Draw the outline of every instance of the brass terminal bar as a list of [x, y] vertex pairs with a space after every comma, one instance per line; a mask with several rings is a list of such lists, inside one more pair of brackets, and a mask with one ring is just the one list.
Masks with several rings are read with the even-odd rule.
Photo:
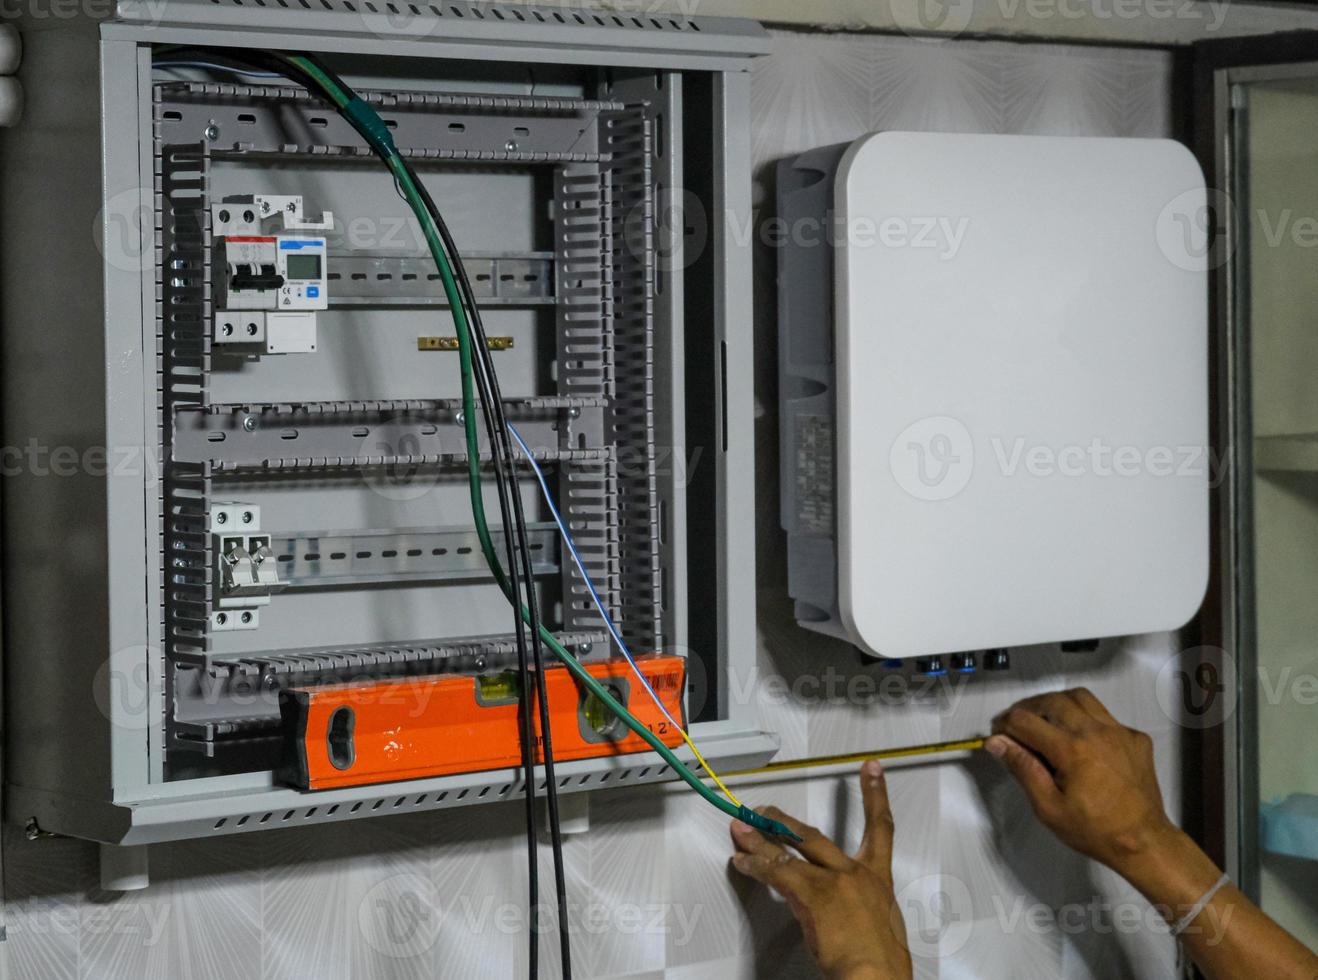
[[985, 741], [984, 736], [973, 739], [936, 743], [891, 749], [808, 758], [771, 763], [761, 767], [723, 773], [728, 777], [765, 774], [792, 770], [861, 762], [873, 759], [890, 759], [937, 754], [959, 751], [971, 751], [981, 749]]
[[[460, 349], [458, 338], [454, 336], [420, 336], [418, 340], [418, 350], [423, 351], [456, 351]], [[487, 337], [487, 348], [492, 351], [500, 351], [512, 349], [514, 345], [514, 338], [507, 336]]]

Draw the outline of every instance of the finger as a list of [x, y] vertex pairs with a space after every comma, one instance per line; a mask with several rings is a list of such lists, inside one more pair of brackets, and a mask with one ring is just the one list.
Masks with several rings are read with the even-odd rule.
[[1022, 787], [1036, 812], [1042, 814], [1051, 813], [1060, 802], [1061, 794], [1054, 779], [1036, 755], [1011, 737], [998, 734], [990, 737], [985, 744], [985, 750], [1000, 760]]
[[1023, 701], [993, 721], [993, 733], [1010, 735], [1015, 741], [1040, 754], [1055, 768], [1061, 767], [1068, 758], [1072, 736], [1025, 706]]
[[1065, 692], [1050, 692], [1022, 700], [1017, 706], [1033, 712], [1059, 728], [1072, 733], [1081, 734], [1093, 728], [1094, 718]]
[[1089, 689], [1081, 687], [1064, 692], [1093, 718], [1104, 724], [1114, 725], [1118, 724], [1106, 707]]
[[731, 834], [735, 847], [739, 852], [757, 855], [769, 858], [777, 858], [788, 853], [780, 843], [762, 834], [747, 824], [739, 820], [733, 820], [731, 824]]
[[796, 819], [775, 806], [768, 806], [761, 811], [765, 816], [782, 822], [799, 837], [801, 841], [786, 841], [787, 845], [793, 848], [813, 864], [835, 870], [844, 870], [852, 866], [852, 861], [835, 843], [816, 828]]
[[858, 861], [891, 882], [891, 872], [894, 826], [882, 764], [877, 760], [869, 760], [862, 766], [860, 778], [864, 817], [864, 832], [857, 856]]
[[805, 904], [814, 892], [820, 876], [826, 873], [779, 848], [779, 854], [775, 856], [758, 853], [736, 853], [732, 859], [732, 864], [739, 872], [777, 891], [789, 900]]

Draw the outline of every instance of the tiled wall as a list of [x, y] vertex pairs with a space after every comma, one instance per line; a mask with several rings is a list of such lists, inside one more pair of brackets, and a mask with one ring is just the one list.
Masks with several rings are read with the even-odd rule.
[[[15, 828], [5, 827], [9, 976], [17, 980], [390, 980], [525, 975], [524, 845], [517, 803], [154, 847], [151, 890], [117, 897], [98, 892], [95, 848], [75, 841], [27, 842]], [[898, 827], [896, 873], [922, 976], [956, 978], [1161, 978], [1171, 975], [1172, 946], [1154, 927], [1111, 928], [1110, 907], [1144, 909], [1122, 882], [1067, 853], [1035, 824], [1022, 798], [991, 764], [975, 762], [897, 767], [889, 777]], [[884, 128], [1126, 136], [1164, 136], [1169, 129], [1170, 58], [1159, 52], [783, 33], [755, 72], [753, 88], [757, 204], [771, 214], [773, 161], [796, 152]], [[815, 755], [980, 733], [993, 713], [1027, 692], [1086, 683], [1109, 702], [1120, 719], [1155, 733], [1167, 798], [1177, 806], [1178, 731], [1153, 700], [1151, 679], [1175, 646], [1172, 636], [1146, 636], [1106, 645], [1096, 654], [1060, 654], [1054, 649], [1015, 651], [1011, 674], [864, 704], [829, 700], [829, 678], [882, 677], [850, 650], [795, 628], [785, 593], [784, 551], [777, 527], [777, 454], [773, 254], [756, 246], [760, 678], [746, 690], [759, 701], [763, 724], [782, 733], [786, 755]], [[592, 802], [592, 831], [567, 843], [578, 977], [702, 978], [810, 976], [809, 963], [783, 904], [728, 874], [726, 820], [687, 792], [650, 789], [599, 794]], [[855, 844], [860, 798], [851, 778], [810, 776], [748, 788], [748, 803], [775, 802]], [[547, 969], [556, 957], [554, 935], [544, 936]], [[808, 703], [779, 694], [795, 684]]]

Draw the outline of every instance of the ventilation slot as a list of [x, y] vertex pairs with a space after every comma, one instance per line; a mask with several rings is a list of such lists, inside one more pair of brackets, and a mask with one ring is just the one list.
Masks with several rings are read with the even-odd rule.
[[[701, 32], [698, 22], [689, 18], [662, 16], [620, 16], [606, 12], [561, 12], [550, 7], [496, 5], [468, 3], [460, 4], [399, 4], [391, 2], [381, 4], [366, 0], [359, 6], [375, 15], [387, 16], [405, 32], [409, 19], [424, 20], [456, 19], [531, 24], [554, 24], [597, 28], [676, 32]], [[284, 9], [295, 8], [292, 0], [250, 0], [209, 0], [214, 5], [225, 5], [242, 8], [254, 5], [263, 9], [274, 5]], [[317, 0], [319, 7], [327, 11], [357, 13], [359, 5], [349, 0]], [[311, 10], [315, 4], [310, 0], [295, 0], [302, 9]]]

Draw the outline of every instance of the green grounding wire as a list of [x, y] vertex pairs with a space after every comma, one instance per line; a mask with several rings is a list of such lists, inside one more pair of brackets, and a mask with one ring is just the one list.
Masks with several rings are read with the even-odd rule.
[[[484, 557], [503, 593], [513, 602], [512, 588], [498, 558], [485, 513], [480, 470], [480, 449], [474, 398], [472, 337], [456, 282], [438, 233], [386, 124], [370, 105], [355, 95], [349, 95], [311, 59], [295, 55], [286, 59], [315, 80], [335, 107], [385, 161], [421, 227], [440, 276], [458, 336], [465, 439], [467, 447], [468, 479], [474, 524]], [[667, 746], [610, 694], [542, 624], [538, 636], [583, 686], [647, 744], [700, 795], [723, 812], [763, 832], [793, 840], [800, 839], [790, 828], [749, 808], [726, 800], [705, 784]], [[530, 612], [522, 605], [518, 613], [529, 623]]]

